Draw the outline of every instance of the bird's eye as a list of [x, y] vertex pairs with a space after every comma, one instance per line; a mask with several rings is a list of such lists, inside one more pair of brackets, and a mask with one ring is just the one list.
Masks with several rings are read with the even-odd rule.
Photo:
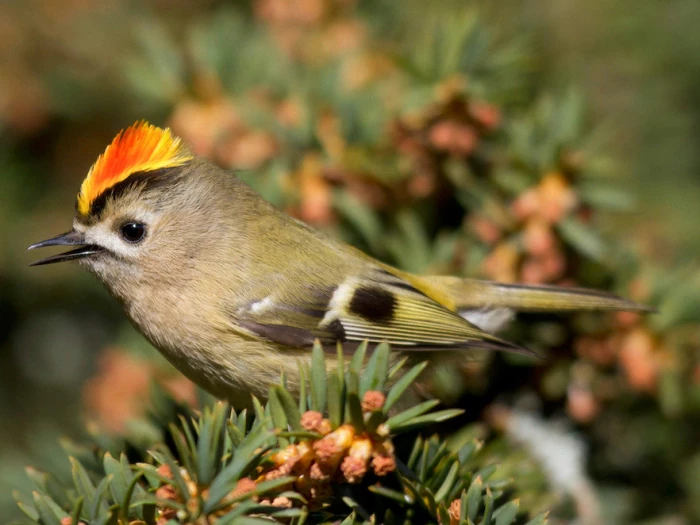
[[144, 224], [136, 222], [127, 222], [121, 226], [120, 231], [122, 236], [127, 242], [132, 243], [137, 243], [141, 241], [144, 237], [146, 232], [146, 228]]

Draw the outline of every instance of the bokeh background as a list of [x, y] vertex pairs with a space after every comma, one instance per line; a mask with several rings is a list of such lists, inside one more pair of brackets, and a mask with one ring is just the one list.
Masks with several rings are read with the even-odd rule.
[[[72, 264], [29, 269], [29, 244], [69, 229], [76, 190], [92, 162], [120, 129], [141, 118], [170, 126], [197, 152], [232, 170], [282, 209], [403, 269], [537, 283], [577, 284], [609, 289], [657, 307], [661, 313], [643, 319], [633, 315], [523, 316], [510, 335], [548, 356], [542, 363], [497, 356], [439, 372], [431, 386], [448, 404], [468, 409], [462, 423], [478, 422], [487, 437], [525, 442], [535, 460], [545, 435], [575, 436], [588, 493], [553, 496], [547, 503], [589, 520], [601, 514], [609, 524], [700, 524], [700, 210], [700, 4], [693, 0], [500, 1], [280, 0], [230, 1], [2, 0], [0, 13], [0, 518], [17, 516], [10, 489], [25, 486], [24, 465], [65, 468], [63, 456], [56, 453], [61, 435], [79, 439], [95, 425], [113, 432], [130, 432], [147, 408], [149, 386], [154, 379], [179, 399], [196, 404], [196, 389], [168, 367], [131, 327], [100, 285]], [[523, 418], [544, 433], [533, 438], [517, 429]]]

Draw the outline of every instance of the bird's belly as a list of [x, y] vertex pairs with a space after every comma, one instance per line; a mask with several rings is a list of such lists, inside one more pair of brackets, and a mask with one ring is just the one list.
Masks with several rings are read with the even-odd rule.
[[234, 407], [241, 408], [250, 406], [251, 395], [265, 399], [270, 385], [278, 382], [283, 373], [292, 392], [298, 389], [299, 375], [297, 362], [310, 360], [310, 349], [288, 349], [260, 340], [249, 339], [230, 333], [215, 338], [201, 337], [201, 332], [192, 329], [193, 337], [185, 337], [182, 330], [178, 335], [172, 334], [154, 333], [148, 330], [141, 330], [148, 340], [158, 349], [165, 358], [187, 377], [199, 386], [218, 398], [229, 401]]

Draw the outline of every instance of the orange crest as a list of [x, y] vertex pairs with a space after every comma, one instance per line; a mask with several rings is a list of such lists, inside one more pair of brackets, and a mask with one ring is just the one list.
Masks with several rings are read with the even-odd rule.
[[159, 128], [144, 121], [140, 121], [121, 131], [92, 166], [81, 186], [77, 202], [78, 213], [88, 215], [92, 202], [103, 192], [137, 172], [152, 171], [181, 165], [193, 158], [179, 138], [174, 136], [168, 128]]

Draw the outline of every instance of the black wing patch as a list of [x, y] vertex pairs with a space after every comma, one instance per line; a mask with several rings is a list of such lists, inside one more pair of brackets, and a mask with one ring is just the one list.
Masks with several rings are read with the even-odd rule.
[[392, 320], [397, 304], [397, 298], [390, 290], [376, 286], [362, 286], [355, 291], [349, 305], [349, 310], [351, 313], [359, 316], [370, 322], [383, 323]]

